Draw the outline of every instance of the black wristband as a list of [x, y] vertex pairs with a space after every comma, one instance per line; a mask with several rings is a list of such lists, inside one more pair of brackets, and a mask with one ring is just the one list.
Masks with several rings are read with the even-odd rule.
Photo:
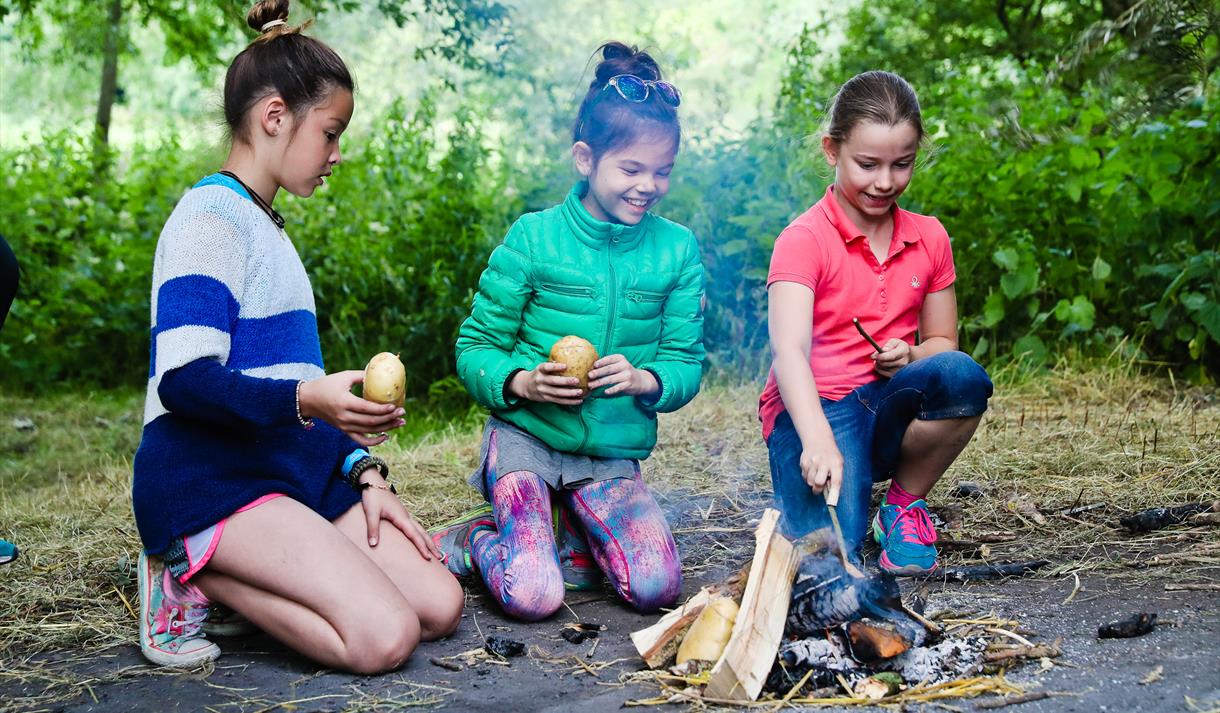
[[368, 484], [361, 484], [358, 479], [363, 472], [371, 467], [376, 467], [382, 476], [388, 483], [389, 469], [385, 461], [376, 456], [368, 455], [355, 462], [348, 473], [348, 483], [353, 489], [363, 490]]

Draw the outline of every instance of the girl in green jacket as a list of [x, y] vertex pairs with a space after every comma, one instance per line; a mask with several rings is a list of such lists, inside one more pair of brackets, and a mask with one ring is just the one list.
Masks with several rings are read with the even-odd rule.
[[[703, 272], [697, 243], [689, 230], [649, 212], [666, 194], [680, 140], [679, 93], [648, 54], [619, 43], [608, 43], [576, 118], [572, 154], [581, 178], [561, 205], [519, 218], [490, 258], [468, 319], [462, 325], [456, 347], [458, 375], [477, 401], [491, 411], [483, 436], [481, 464], [471, 479], [489, 502], [432, 532], [451, 572], [463, 577], [477, 570], [507, 614], [527, 620], [545, 619], [561, 606], [565, 590], [595, 587], [604, 571], [624, 601], [645, 613], [675, 604], [681, 591], [681, 566], [666, 518], [640, 477], [639, 460], [648, 457], [656, 441], [656, 413], [679, 409], [697, 394], [701, 375]], [[587, 339], [601, 356], [589, 371], [587, 388], [548, 357], [555, 342], [568, 335]]]

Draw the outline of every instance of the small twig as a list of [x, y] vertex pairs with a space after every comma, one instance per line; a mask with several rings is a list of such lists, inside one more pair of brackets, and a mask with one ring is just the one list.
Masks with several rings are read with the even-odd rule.
[[1012, 705], [1016, 705], [1049, 698], [1051, 694], [1045, 691], [1030, 693], [1002, 699], [997, 701], [988, 701], [977, 704], [977, 708], [988, 709], [998, 709]]
[[1081, 586], [1080, 578], [1078, 573], [1073, 573], [1075, 578], [1075, 585], [1071, 592], [1065, 600], [1060, 604], [1066, 605], [1072, 601], [1080, 590]]
[[1220, 583], [1210, 582], [1198, 582], [1196, 583], [1166, 584], [1164, 587], [1164, 591], [1220, 591]]
[[462, 666], [456, 663], [440, 659], [436, 657], [430, 657], [429, 662], [433, 665], [452, 671], [457, 672], [463, 670]]

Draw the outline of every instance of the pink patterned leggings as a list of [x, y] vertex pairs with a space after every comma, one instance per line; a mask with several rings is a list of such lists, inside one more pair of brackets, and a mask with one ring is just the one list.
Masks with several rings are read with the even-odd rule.
[[529, 621], [544, 619], [562, 607], [565, 589], [552, 522], [552, 498], [556, 498], [586, 535], [593, 557], [623, 599], [640, 612], [650, 612], [676, 604], [681, 591], [681, 568], [676, 546], [665, 516], [636, 471], [634, 477], [599, 481], [571, 490], [554, 491], [539, 475], [525, 470], [500, 475], [497, 471], [496, 439], [494, 433], [489, 444], [485, 475], [498, 529], [475, 532], [472, 542], [473, 561], [492, 594], [510, 616]]

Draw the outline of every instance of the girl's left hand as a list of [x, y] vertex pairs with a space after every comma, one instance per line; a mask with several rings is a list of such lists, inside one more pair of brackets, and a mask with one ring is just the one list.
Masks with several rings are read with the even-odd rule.
[[875, 370], [884, 377], [891, 378], [900, 369], [912, 361], [911, 346], [903, 340], [895, 338], [887, 341], [883, 346], [883, 350], [872, 355]]
[[424, 528], [408, 513], [396, 494], [390, 491], [387, 483], [376, 468], [370, 468], [360, 475], [359, 482], [371, 483], [370, 487], [364, 489], [361, 494], [362, 505], [366, 519], [369, 547], [376, 547], [378, 543], [378, 534], [381, 521], [386, 520], [402, 531], [408, 540], [413, 543], [425, 560], [440, 559], [442, 554]]
[[613, 354], [597, 360], [588, 374], [590, 390], [610, 385], [604, 393], [607, 397], [622, 394], [638, 396], [647, 396], [655, 394], [661, 389], [651, 372], [634, 368], [622, 354]]

